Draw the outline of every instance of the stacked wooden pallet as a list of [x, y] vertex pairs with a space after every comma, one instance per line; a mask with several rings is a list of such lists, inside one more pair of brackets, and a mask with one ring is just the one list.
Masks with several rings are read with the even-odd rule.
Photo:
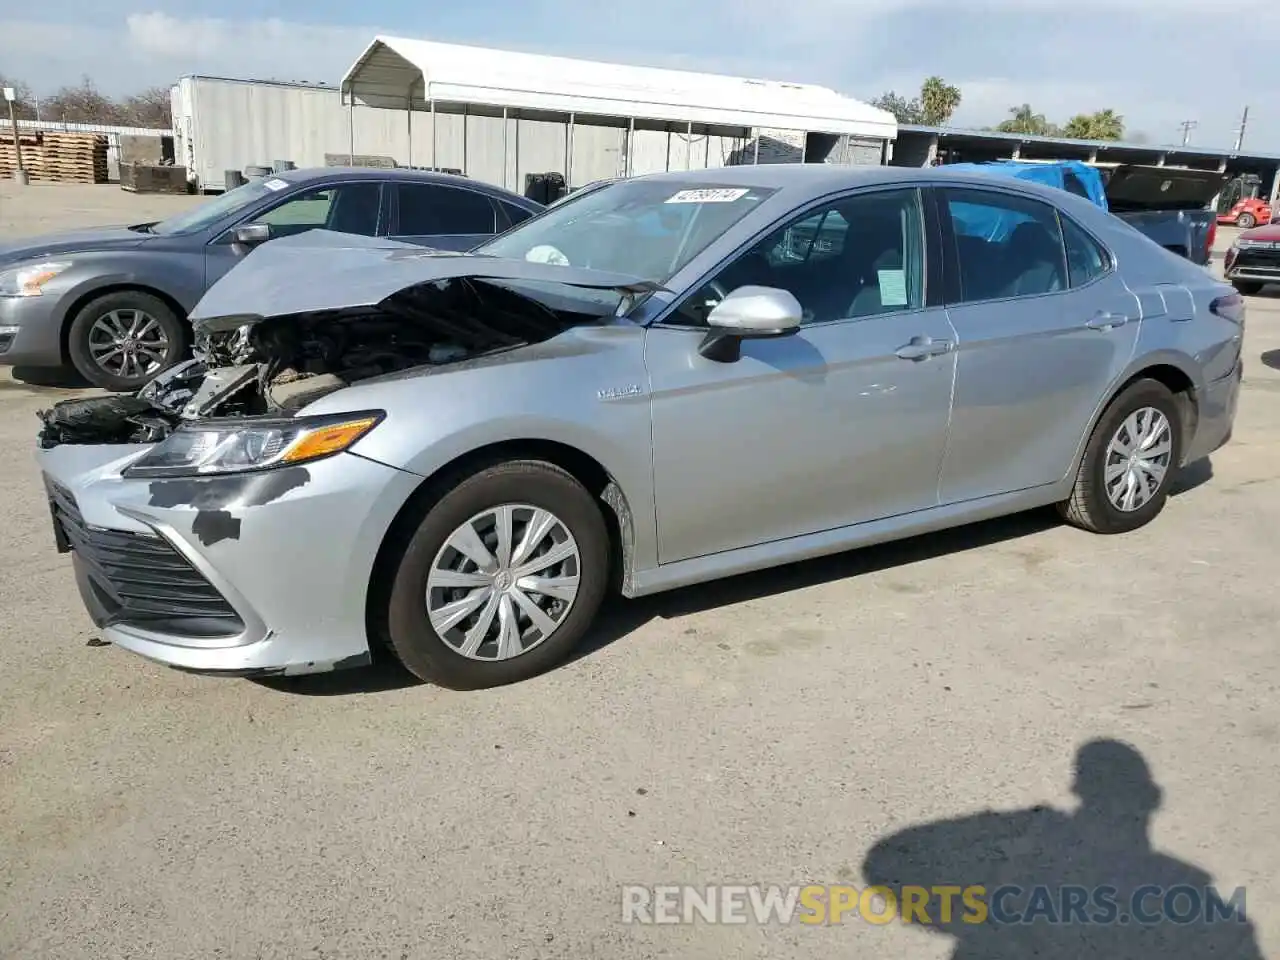
[[[107, 182], [107, 136], [96, 134], [52, 132], [19, 132], [23, 166], [31, 181], [98, 184]], [[18, 166], [13, 131], [0, 128], [0, 177], [11, 177]]]

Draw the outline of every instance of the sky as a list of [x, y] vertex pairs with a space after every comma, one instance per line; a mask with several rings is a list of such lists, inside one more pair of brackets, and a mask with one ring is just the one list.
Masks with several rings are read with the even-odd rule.
[[[1196, 120], [1191, 143], [1225, 148], [1233, 144], [1243, 108], [1251, 107], [1244, 148], [1280, 154], [1280, 59], [1272, 59], [1267, 45], [1237, 44], [1243, 22], [1215, 11], [1212, 0], [793, 0], [649, 0], [609, 4], [600, 0], [468, 0], [464, 3], [387, 0], [363, 4], [345, 0], [277, 0], [269, 6], [241, 0], [196, 5], [180, 0], [98, 3], [93, 0], [44, 0], [37, 4], [8, 4], [0, 17], [0, 75], [27, 82], [40, 96], [88, 75], [105, 93], [120, 95], [196, 73], [245, 78], [336, 82], [376, 33], [574, 57], [822, 84], [858, 99], [870, 99], [889, 89], [913, 95], [925, 77], [935, 73], [960, 88], [963, 99], [952, 126], [984, 126], [1004, 120], [1012, 106], [1025, 103], [1059, 124], [1075, 113], [1113, 108], [1150, 143], [1180, 143], [1182, 120]], [[1280, 26], [1280, 3], [1251, 8], [1246, 29], [1251, 37], [1275, 37]]]

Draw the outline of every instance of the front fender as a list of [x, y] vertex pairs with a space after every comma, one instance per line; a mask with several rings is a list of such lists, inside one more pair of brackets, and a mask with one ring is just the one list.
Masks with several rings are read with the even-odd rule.
[[203, 253], [148, 253], [136, 250], [75, 258], [75, 266], [61, 277], [54, 292], [57, 296], [57, 314], [60, 325], [69, 322], [75, 309], [89, 297], [115, 289], [134, 288], [156, 292], [177, 303], [184, 313], [190, 312], [204, 291], [204, 266]]
[[330, 395], [303, 410], [302, 414], [384, 410], [387, 418], [353, 447], [352, 452], [427, 479], [461, 457], [488, 446], [519, 441], [541, 441], [564, 445], [592, 458], [603, 467], [632, 508], [634, 561], [639, 570], [654, 565], [656, 554], [650, 404], [642, 359], [643, 329], [628, 325], [610, 328], [583, 328], [546, 343], [515, 351], [491, 361], [438, 368], [400, 379], [360, 384]]

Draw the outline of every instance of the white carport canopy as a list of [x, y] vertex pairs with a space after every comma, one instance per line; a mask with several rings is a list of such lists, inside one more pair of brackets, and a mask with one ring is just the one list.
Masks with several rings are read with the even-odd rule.
[[731, 136], [749, 137], [762, 128], [894, 140], [898, 131], [895, 118], [887, 112], [819, 86], [595, 62], [383, 36], [376, 37], [342, 78], [342, 94], [346, 103], [409, 111], [410, 124], [413, 111], [498, 112], [503, 116], [562, 114], [570, 124], [621, 125], [715, 131]]

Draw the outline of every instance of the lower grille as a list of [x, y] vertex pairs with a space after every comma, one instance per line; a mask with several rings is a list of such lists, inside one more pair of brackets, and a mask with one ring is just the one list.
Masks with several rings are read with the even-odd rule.
[[1241, 250], [1232, 265], [1233, 270], [1247, 269], [1252, 272], [1273, 273], [1280, 274], [1280, 249], [1263, 251], [1255, 250]]
[[82, 566], [105, 620], [103, 624], [132, 623], [165, 632], [191, 636], [234, 636], [244, 630], [244, 623], [229, 602], [172, 544], [158, 536], [96, 528], [86, 524], [70, 491], [55, 482], [46, 479], [59, 545], [71, 549]]

